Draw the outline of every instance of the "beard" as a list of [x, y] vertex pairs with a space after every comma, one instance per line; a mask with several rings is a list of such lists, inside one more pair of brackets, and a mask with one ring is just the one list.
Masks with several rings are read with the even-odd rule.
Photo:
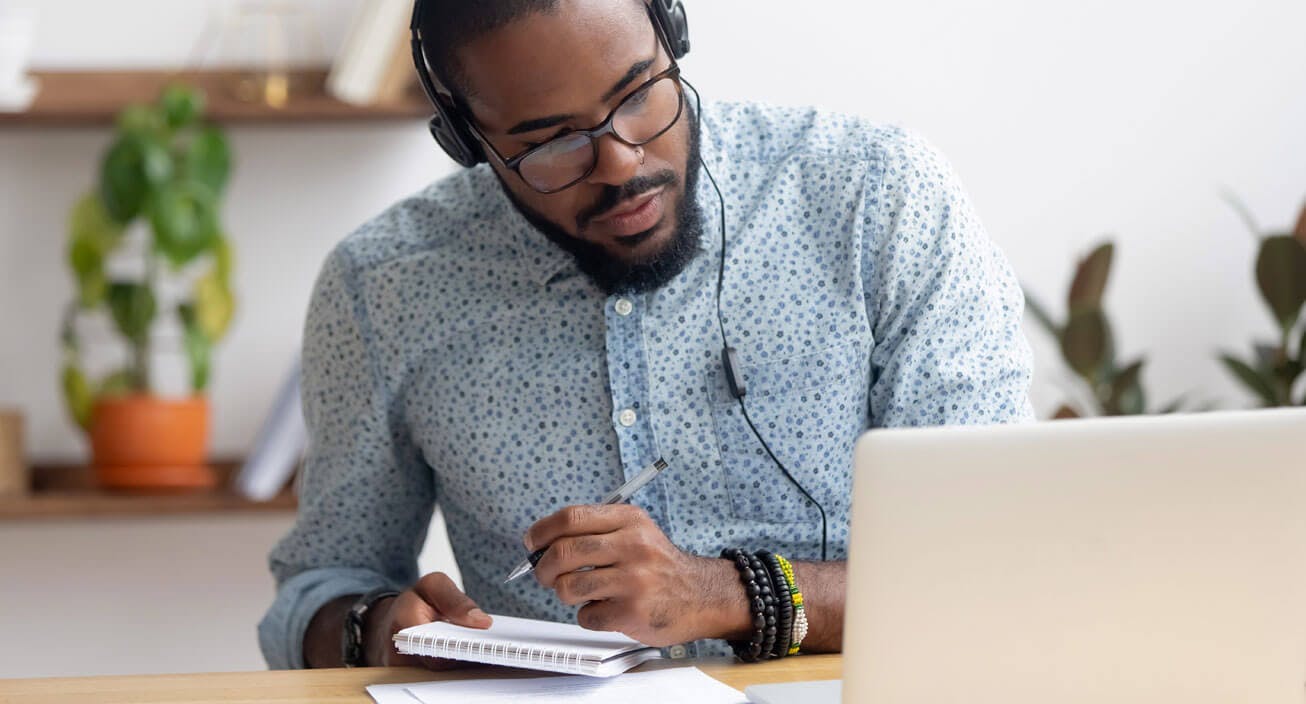
[[[521, 215], [552, 242], [572, 256], [580, 270], [607, 295], [619, 293], [641, 293], [660, 288], [680, 273], [697, 254], [703, 231], [703, 217], [695, 197], [700, 157], [698, 124], [692, 119], [689, 126], [689, 147], [683, 187], [674, 208], [675, 224], [670, 240], [660, 249], [638, 260], [617, 257], [600, 245], [573, 236], [560, 226], [518, 200], [500, 179], [506, 195]], [[621, 202], [661, 186], [674, 186], [681, 180], [673, 171], [665, 170], [646, 176], [640, 176], [620, 186], [605, 185], [596, 204], [577, 217], [577, 230], [591, 217], [601, 214]], [[630, 237], [623, 245], [634, 247], [648, 239], [654, 229]]]

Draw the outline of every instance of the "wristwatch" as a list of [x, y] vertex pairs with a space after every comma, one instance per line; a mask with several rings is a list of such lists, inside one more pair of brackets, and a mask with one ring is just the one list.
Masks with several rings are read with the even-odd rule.
[[369, 591], [357, 599], [346, 614], [344, 621], [342, 640], [342, 659], [345, 667], [365, 666], [364, 624], [367, 613], [378, 600], [399, 595], [398, 591], [384, 587]]

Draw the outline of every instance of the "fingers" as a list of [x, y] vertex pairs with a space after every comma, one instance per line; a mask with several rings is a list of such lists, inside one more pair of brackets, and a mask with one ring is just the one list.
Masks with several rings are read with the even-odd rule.
[[381, 664], [389, 666], [418, 666], [433, 670], [442, 670], [460, 666], [459, 661], [400, 654], [394, 648], [388, 637], [403, 629], [440, 620], [447, 620], [458, 625], [475, 628], [489, 628], [492, 619], [485, 613], [443, 573], [432, 573], [423, 577], [413, 588], [402, 593], [394, 600], [389, 616], [391, 622], [386, 642], [382, 647], [383, 656]]
[[413, 604], [412, 616], [425, 618], [409, 625], [415, 625], [436, 620], [446, 620], [457, 625], [473, 628], [488, 628], [491, 624], [491, 618], [477, 606], [475, 602], [458, 588], [446, 574], [437, 572], [426, 575], [414, 585], [412, 592], [423, 604]]
[[547, 546], [562, 537], [608, 533], [639, 522], [650, 520], [645, 512], [637, 506], [626, 504], [607, 505], [578, 505], [566, 507], [538, 521], [529, 528], [524, 537], [525, 547], [530, 551]]
[[618, 600], [605, 600], [592, 602], [580, 608], [577, 614], [577, 622], [584, 628], [597, 631], [618, 631], [624, 607]]
[[558, 577], [585, 568], [609, 567], [617, 563], [620, 558], [619, 539], [620, 533], [615, 532], [603, 535], [585, 535], [573, 537], [564, 537], [554, 540], [535, 568], [534, 574], [539, 583], [547, 588], [555, 588]]
[[623, 593], [621, 574], [618, 570], [611, 568], [564, 573], [555, 579], [554, 588], [560, 600], [571, 607], [587, 602], [607, 599], [619, 596]]

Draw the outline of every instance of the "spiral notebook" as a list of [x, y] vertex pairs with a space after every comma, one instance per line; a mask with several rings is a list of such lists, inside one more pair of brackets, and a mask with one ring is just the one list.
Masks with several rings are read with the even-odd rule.
[[590, 631], [577, 625], [495, 615], [490, 629], [466, 628], [446, 622], [435, 622], [403, 629], [393, 637], [399, 653], [460, 660], [538, 670], [603, 677], [617, 675], [641, 663], [662, 657], [661, 649], [642, 644], [619, 633]]

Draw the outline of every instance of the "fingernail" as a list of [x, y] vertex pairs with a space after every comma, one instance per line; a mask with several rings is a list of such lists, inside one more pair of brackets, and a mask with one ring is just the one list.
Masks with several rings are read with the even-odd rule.
[[533, 542], [530, 535], [526, 534], [523, 539], [524, 544], [526, 549], [530, 552], [534, 552], [534, 547]]
[[476, 621], [481, 621], [488, 620], [489, 618], [488, 614], [479, 608], [474, 608], [467, 613], [469, 619]]

